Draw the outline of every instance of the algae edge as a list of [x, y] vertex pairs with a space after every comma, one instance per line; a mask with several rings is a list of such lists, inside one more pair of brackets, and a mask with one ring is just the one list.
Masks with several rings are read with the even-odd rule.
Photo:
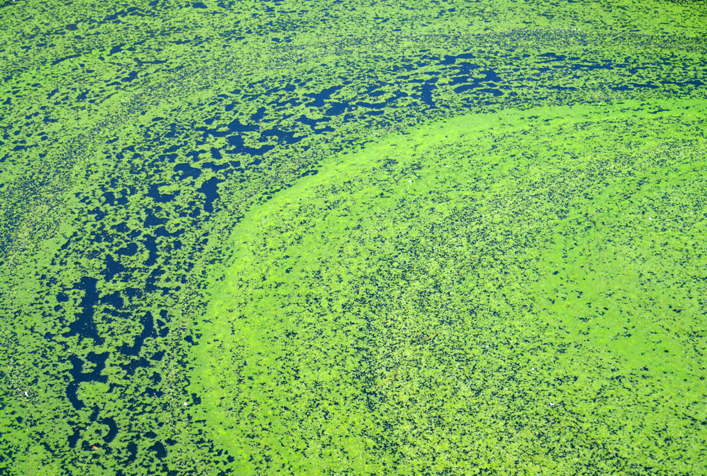
[[[544, 109], [459, 118], [382, 141], [359, 152], [328, 160], [316, 177], [308, 177], [270, 202], [251, 211], [234, 230], [232, 263], [200, 327], [204, 340], [192, 353], [197, 361], [192, 388], [203, 402], [193, 415], [207, 421], [217, 442], [242, 457], [234, 467], [248, 475], [283, 467], [288, 472], [378, 474], [382, 472], [471, 474], [482, 469], [516, 472], [521, 468], [547, 474], [572, 474], [592, 470], [690, 474], [704, 470], [701, 453], [707, 438], [699, 423], [705, 416], [702, 343], [704, 241], [699, 239], [704, 220], [704, 139], [693, 138], [703, 127], [704, 104], [675, 101], [671, 113], [652, 116], [637, 102], [614, 108], [588, 107]], [[647, 216], [642, 212], [659, 197], [671, 197]]]

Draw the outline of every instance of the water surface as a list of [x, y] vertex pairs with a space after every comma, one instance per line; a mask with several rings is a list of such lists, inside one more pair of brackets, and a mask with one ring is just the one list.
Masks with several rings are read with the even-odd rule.
[[702, 2], [575, 2], [557, 6], [499, 1], [402, 3], [320, 2], [66, 2], [26, 1], [0, 3], [3, 40], [0, 49], [0, 337], [0, 472], [8, 474], [704, 474], [706, 457], [705, 280], [705, 31], [707, 8]]

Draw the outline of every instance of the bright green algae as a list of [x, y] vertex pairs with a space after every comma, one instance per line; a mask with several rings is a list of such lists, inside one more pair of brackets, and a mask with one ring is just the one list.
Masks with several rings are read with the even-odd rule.
[[309, 177], [248, 214], [232, 234], [233, 262], [205, 317], [203, 345], [195, 348], [196, 367], [193, 389], [202, 399], [201, 412], [218, 443], [245, 457], [236, 468], [240, 475], [279, 470], [294, 474], [475, 474], [485, 470], [519, 474], [704, 473], [705, 405], [704, 249], [705, 141], [693, 136], [703, 125], [705, 103], [671, 103], [676, 114], [650, 116], [636, 103], [615, 107], [560, 107], [464, 117], [408, 131], [354, 153], [329, 158], [315, 177]]
[[[12, 474], [271, 474], [470, 474], [484, 470], [501, 474], [699, 474], [705, 472], [704, 345], [704, 134], [705, 6], [691, 2], [567, 4], [561, 7], [515, 2], [432, 3], [422, 6], [311, 2], [206, 3], [205, 10], [188, 4], [135, 2], [24, 2], [0, 7], [3, 40], [0, 50], [0, 258], [0, 429], [0, 471]], [[218, 198], [210, 203], [204, 187], [216, 180]], [[261, 154], [242, 153], [234, 137]]]

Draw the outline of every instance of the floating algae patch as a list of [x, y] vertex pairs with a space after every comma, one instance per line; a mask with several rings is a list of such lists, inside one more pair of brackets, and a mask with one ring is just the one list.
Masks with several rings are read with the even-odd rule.
[[[693, 226], [667, 227], [630, 245], [603, 242], [575, 216], [594, 214], [614, 228], [607, 209], [562, 199], [586, 189], [631, 217], [664, 201], [674, 208], [699, 190], [699, 154], [704, 128], [698, 119], [705, 93], [705, 4], [672, 2], [541, 5], [501, 1], [432, 3], [412, 9], [404, 2], [186, 2], [141, 0], [45, 2], [0, 2], [0, 306], [0, 474], [226, 474], [241, 470], [278, 472], [275, 462], [311, 471], [315, 458], [333, 474], [346, 466], [343, 451], [369, 472], [415, 472], [464, 454], [470, 469], [499, 462], [470, 457], [508, 441], [549, 461], [554, 457], [527, 442], [541, 424], [503, 433], [488, 412], [478, 419], [471, 440], [461, 425], [443, 439], [431, 425], [452, 427], [451, 418], [466, 421], [423, 390], [435, 384], [443, 395], [457, 395], [447, 376], [458, 375], [473, 403], [483, 409], [481, 398], [511, 407], [513, 402], [489, 398], [489, 389], [527, 385], [505, 370], [510, 343], [549, 358], [561, 336], [575, 343], [591, 337], [597, 360], [609, 355], [654, 381], [691, 383], [689, 369], [677, 357], [657, 357], [701, 337], [696, 304], [686, 305], [701, 276], [679, 260], [701, 244]], [[301, 196], [313, 206], [280, 233], [259, 229], [274, 253], [253, 263], [261, 268], [282, 254], [285, 276], [300, 286], [272, 284], [279, 294], [261, 294], [269, 281], [242, 278], [253, 296], [221, 296], [242, 324], [238, 340], [229, 340], [231, 365], [222, 366], [225, 420], [213, 423], [213, 388], [204, 393], [193, 357], [212, 352], [204, 310], [212, 295], [218, 298], [224, 263], [242, 248], [232, 246], [249, 210], [272, 210]], [[624, 249], [620, 276], [641, 276], [640, 287], [655, 316], [670, 308], [673, 336], [658, 342], [659, 324], [641, 333], [608, 302], [611, 250]], [[550, 158], [575, 154], [583, 171], [633, 157], [643, 149], [676, 165], [669, 178], [636, 175], [634, 196], [595, 181]], [[369, 148], [359, 155], [344, 154], [417, 125], [478, 113], [468, 132], [443, 128], [423, 140], [440, 147], [423, 156], [414, 151], [372, 166]], [[302, 386], [301, 398], [263, 415], [256, 390], [266, 383], [273, 392]], [[607, 462], [619, 443], [607, 425], [585, 453]], [[275, 341], [262, 312], [283, 307], [283, 299], [294, 299], [290, 311], [273, 311], [289, 324], [282, 340]], [[343, 444], [315, 424], [329, 420], [326, 412], [351, 423]], [[468, 349], [468, 360], [486, 344], [485, 365], [460, 362], [453, 372], [447, 349]], [[647, 336], [657, 344], [634, 355], [615, 349], [617, 342]], [[528, 168], [511, 187], [499, 174], [516, 174], [513, 161], [544, 162], [558, 167]], [[546, 228], [516, 228], [520, 209], [559, 236], [538, 238]], [[328, 358], [311, 351], [301, 358], [301, 342], [347, 359], [322, 370]], [[264, 345], [263, 357], [274, 362], [256, 374], [251, 345]], [[332, 175], [333, 156], [351, 165], [340, 173], [354, 176], [342, 185]], [[360, 228], [332, 199], [335, 193], [367, 222]], [[458, 170], [462, 159], [485, 164], [479, 177]], [[658, 451], [671, 451], [698, 432], [685, 430]], [[277, 252], [284, 239], [303, 240], [299, 254]], [[590, 283], [586, 302], [565, 302], [578, 286]], [[511, 281], [513, 263], [523, 262], [531, 279]], [[475, 342], [457, 325], [462, 317], [477, 323]], [[268, 425], [289, 436], [279, 454]], [[705, 420], [692, 406], [673, 421]], [[343, 395], [346, 413], [320, 406]], [[550, 196], [555, 176], [575, 182]], [[521, 302], [528, 306], [529, 325], [515, 322]], [[665, 274], [654, 250], [678, 264]], [[260, 311], [244, 313], [246, 299], [261, 300]], [[428, 171], [446, 157], [437, 185]], [[275, 366], [292, 375], [276, 388]], [[566, 113], [576, 119], [550, 124], [541, 121]], [[392, 180], [411, 187], [404, 203]], [[350, 322], [348, 342], [339, 333], [343, 321]], [[470, 190], [471, 178], [485, 181], [482, 189]], [[463, 210], [454, 204], [461, 200], [478, 204]], [[317, 328], [302, 324], [306, 311]], [[304, 253], [315, 245], [323, 257]], [[249, 383], [270, 374], [273, 382]], [[342, 391], [332, 390], [335, 372]], [[576, 105], [553, 112], [547, 106]]]
[[218, 446], [237, 456], [233, 468], [240, 474], [475, 474], [489, 471], [504, 474], [701, 474], [706, 468], [704, 325], [704, 203], [707, 142], [703, 138], [705, 103], [673, 102], [668, 113], [645, 114], [646, 104], [628, 102], [619, 107], [562, 107], [459, 117], [386, 138], [357, 152], [330, 157], [316, 176], [307, 177], [266, 204], [252, 209], [232, 233], [230, 265], [200, 326], [203, 343], [192, 351], [196, 363], [190, 388], [202, 401], [191, 415], [204, 420]]

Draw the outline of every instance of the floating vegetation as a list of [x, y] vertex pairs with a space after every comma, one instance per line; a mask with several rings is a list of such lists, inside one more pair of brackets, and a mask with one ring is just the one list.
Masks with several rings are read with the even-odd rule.
[[360, 2], [76, 2], [0, 2], [3, 41], [0, 50], [0, 327], [0, 473], [6, 474], [704, 474], [707, 460], [705, 338], [705, 112], [706, 5], [693, 2], [617, 2], [544, 7], [505, 2], [368, 5]]
[[[410, 130], [353, 153], [325, 161], [318, 173], [252, 211], [234, 230], [231, 263], [202, 323], [202, 344], [194, 348], [198, 379], [191, 388], [203, 399], [195, 417], [205, 420], [215, 440], [234, 454], [257, 455], [236, 468], [245, 475], [282, 468], [292, 474], [340, 472], [472, 474], [481, 470], [577, 474], [594, 471], [702, 472], [706, 433], [699, 426], [705, 407], [702, 320], [704, 254], [702, 197], [705, 193], [705, 142], [694, 140], [695, 129], [703, 126], [703, 104], [673, 102], [671, 108], [696, 111], [672, 116], [644, 114], [638, 102], [618, 107], [551, 107], [469, 116]], [[655, 238], [658, 230], [679, 232], [679, 243]], [[637, 126], [645, 138], [636, 142]]]

